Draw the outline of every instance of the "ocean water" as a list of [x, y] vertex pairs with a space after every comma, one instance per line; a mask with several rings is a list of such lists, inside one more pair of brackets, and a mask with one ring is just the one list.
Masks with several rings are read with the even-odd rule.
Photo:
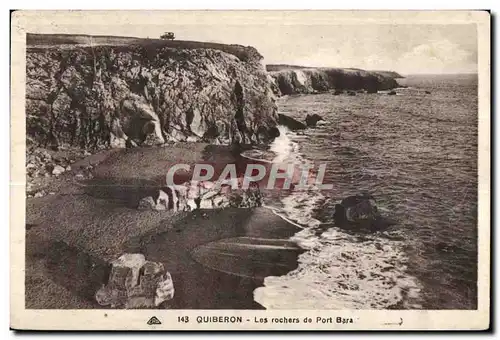
[[[302, 230], [292, 238], [307, 251], [300, 255], [298, 268], [283, 276], [266, 278], [263, 286], [254, 290], [254, 299], [268, 309], [476, 309], [477, 302], [477, 75], [448, 75], [443, 76], [410, 76], [398, 82], [409, 87], [397, 89], [398, 95], [374, 94], [360, 94], [352, 96], [326, 94], [288, 96], [279, 99], [279, 111], [301, 120], [308, 114], [316, 113], [324, 117], [326, 124], [302, 133], [284, 132], [271, 148], [278, 160], [299, 163], [327, 163], [325, 182], [333, 184], [333, 190], [319, 191], [314, 189], [269, 195], [265, 203], [284, 217], [301, 226]], [[398, 222], [386, 230], [371, 233], [341, 230], [333, 225], [332, 214], [334, 205], [342, 199], [366, 190], [374, 196], [383, 215]]]

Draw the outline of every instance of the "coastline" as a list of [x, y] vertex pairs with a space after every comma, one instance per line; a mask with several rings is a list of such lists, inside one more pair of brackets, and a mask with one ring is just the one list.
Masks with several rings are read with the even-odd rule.
[[265, 276], [283, 275], [297, 267], [297, 257], [303, 250], [287, 239], [300, 230], [266, 207], [247, 209], [199, 210], [194, 212], [140, 211], [135, 208], [135, 200], [158, 184], [170, 163], [181, 161], [187, 163], [214, 161], [221, 165], [236, 161], [230, 148], [212, 147], [202, 143], [190, 144], [180, 143], [166, 148], [143, 148], [119, 150], [111, 153], [94, 168], [94, 178], [84, 186], [77, 186], [73, 179], [76, 168], [63, 175], [54, 195], [27, 199], [26, 238], [26, 308], [47, 309], [104, 308], [96, 303], [93, 295], [106, 280], [109, 274], [109, 262], [125, 253], [143, 253], [148, 260], [162, 262], [173, 277], [175, 292], [174, 299], [165, 303], [164, 308], [183, 309], [263, 309], [253, 298], [253, 291], [262, 284]]

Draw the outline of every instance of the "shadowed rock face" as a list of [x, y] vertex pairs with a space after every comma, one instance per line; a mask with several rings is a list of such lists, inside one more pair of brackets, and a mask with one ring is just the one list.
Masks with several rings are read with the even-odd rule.
[[307, 126], [303, 123], [293, 118], [283, 114], [278, 114], [279, 118], [279, 124], [284, 126], [293, 131], [298, 130], [302, 130], [307, 128]]
[[268, 76], [260, 63], [259, 54], [254, 52], [255, 58], [243, 58], [218, 50], [205, 48], [185, 49], [181, 46], [174, 48], [163, 45], [143, 44], [126, 46], [72, 46], [68, 47], [54, 46], [33, 47], [28, 45], [26, 71], [26, 99], [27, 131], [29, 142], [39, 146], [74, 146], [86, 149], [162, 144], [166, 141], [195, 141], [202, 140], [215, 143], [257, 143], [265, 141], [272, 134], [267, 132], [277, 124], [277, 109]]

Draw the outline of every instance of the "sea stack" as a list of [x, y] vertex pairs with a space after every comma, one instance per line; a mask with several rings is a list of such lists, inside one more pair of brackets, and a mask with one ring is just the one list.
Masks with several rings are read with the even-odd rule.
[[342, 228], [343, 227], [349, 229], [368, 229], [373, 230], [379, 226], [381, 219], [378, 209], [375, 203], [375, 200], [372, 195], [365, 193], [354, 195], [355, 196], [350, 196], [342, 200], [340, 204], [336, 204], [333, 217], [337, 226]]

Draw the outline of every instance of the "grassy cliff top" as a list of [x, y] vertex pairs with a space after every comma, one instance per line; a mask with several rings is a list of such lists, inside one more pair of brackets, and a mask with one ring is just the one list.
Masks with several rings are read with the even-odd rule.
[[266, 70], [270, 72], [274, 72], [283, 70], [287, 70], [306, 69], [310, 69], [314, 67], [309, 67], [296, 65], [280, 64], [267, 64], [266, 66]]
[[164, 47], [178, 49], [213, 49], [222, 51], [236, 56], [242, 61], [255, 60], [260, 61], [264, 57], [253, 47], [234, 44], [224, 44], [207, 42], [191, 41], [141, 38], [135, 37], [108, 36], [100, 35], [66, 34], [35, 34], [27, 33], [26, 40], [28, 50], [29, 49], [63, 48], [66, 49], [95, 46], [115, 46], [119, 47], [136, 46], [140, 46], [150, 48], [160, 48]]
[[405, 78], [405, 77], [398, 73], [394, 71], [376, 70], [371, 70], [371, 72], [377, 73], [382, 75], [386, 77], [395, 78]]

